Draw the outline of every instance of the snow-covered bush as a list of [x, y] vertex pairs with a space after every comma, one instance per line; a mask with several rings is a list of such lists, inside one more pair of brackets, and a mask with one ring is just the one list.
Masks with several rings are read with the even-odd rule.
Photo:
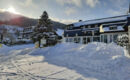
[[126, 46], [127, 48], [129, 41], [128, 34], [124, 34], [119, 36], [118, 36], [117, 40], [117, 44], [123, 47]]

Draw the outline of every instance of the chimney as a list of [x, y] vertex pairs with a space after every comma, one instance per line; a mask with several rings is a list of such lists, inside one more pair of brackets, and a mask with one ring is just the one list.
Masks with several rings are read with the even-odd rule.
[[79, 20], [79, 22], [82, 22], [82, 20]]

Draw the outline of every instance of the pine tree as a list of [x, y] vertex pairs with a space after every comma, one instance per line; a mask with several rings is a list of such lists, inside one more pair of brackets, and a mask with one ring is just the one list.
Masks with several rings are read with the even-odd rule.
[[57, 42], [56, 40], [57, 36], [56, 32], [54, 31], [51, 24], [51, 20], [50, 20], [46, 11], [45, 10], [41, 16], [42, 17], [38, 20], [38, 24], [34, 30], [33, 36], [32, 37], [34, 42], [38, 42], [37, 41], [39, 42], [39, 46], [40, 48], [41, 40], [42, 38], [46, 39], [47, 42], [46, 45], [47, 46], [51, 45]]

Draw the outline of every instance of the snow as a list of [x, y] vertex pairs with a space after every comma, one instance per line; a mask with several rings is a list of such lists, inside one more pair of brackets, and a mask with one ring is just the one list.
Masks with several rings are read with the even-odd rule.
[[0, 60], [0, 79], [3, 80], [15, 80], [43, 80], [129, 80], [130, 78], [130, 60], [124, 53], [125, 49], [113, 43], [109, 44], [101, 43], [93, 42], [95, 43], [90, 43], [87, 45], [71, 43], [61, 43], [51, 47], [42, 48], [38, 48], [36, 49], [33, 44], [12, 46], [13, 47], [3, 46], [0, 50], [0, 55], [1, 53]]
[[61, 29], [57, 29], [56, 33], [60, 36], [62, 36], [64, 32], [65, 31]]
[[128, 15], [124, 15], [126, 16], [122, 16], [114, 17], [106, 18], [94, 20], [90, 20], [76, 23], [74, 23], [75, 28], [76, 27], [78, 27], [82, 25], [87, 25], [100, 23], [109, 22], [118, 21], [122, 20], [126, 20]]

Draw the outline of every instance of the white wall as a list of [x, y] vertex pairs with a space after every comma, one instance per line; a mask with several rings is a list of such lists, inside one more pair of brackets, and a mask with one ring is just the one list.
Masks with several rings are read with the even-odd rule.
[[[127, 32], [120, 32], [116, 33], [105, 33], [100, 35], [100, 43], [101, 41], [101, 36], [103, 36], [103, 40], [104, 40], [103, 42], [105, 42], [105, 41], [104, 37], [106, 34], [107, 36], [107, 43], [110, 43], [115, 41], [114, 36], [116, 35], [120, 36], [119, 35], [127, 34]], [[112, 41], [111, 42], [111, 40], [112, 40]]]
[[66, 42], [66, 39], [68, 39], [68, 42], [76, 42], [74, 40], [75, 38], [78, 39], [80, 38], [80, 42], [79, 43], [83, 44], [84, 43], [83, 38], [86, 38], [86, 44], [87, 42], [88, 44], [87, 39], [90, 38], [90, 42], [93, 42], [93, 38], [96, 37], [101, 37], [99, 36], [76, 36], [74, 37], [63, 37], [63, 42]]

